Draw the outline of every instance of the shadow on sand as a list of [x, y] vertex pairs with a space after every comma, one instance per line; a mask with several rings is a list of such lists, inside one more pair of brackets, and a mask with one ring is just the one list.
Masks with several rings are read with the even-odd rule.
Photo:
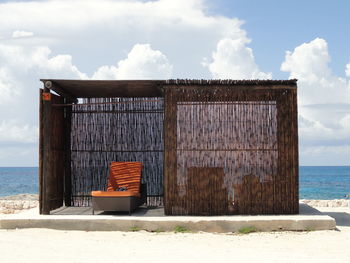
[[350, 226], [350, 215], [349, 213], [341, 212], [324, 212], [321, 214], [327, 215], [335, 219], [336, 221], [336, 225], [339, 226]]
[[339, 226], [350, 226], [350, 214], [345, 212], [331, 212], [326, 211], [322, 212], [308, 205], [300, 203], [300, 214], [303, 215], [327, 215], [335, 219], [336, 221], [336, 225]]

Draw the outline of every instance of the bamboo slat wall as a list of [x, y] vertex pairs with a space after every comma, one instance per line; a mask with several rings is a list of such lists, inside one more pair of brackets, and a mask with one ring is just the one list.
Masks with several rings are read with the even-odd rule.
[[72, 105], [71, 156], [71, 176], [72, 188], [71, 197], [73, 206], [90, 206], [90, 193], [94, 190], [106, 190], [109, 167], [112, 161], [138, 161], [143, 162], [142, 181], [147, 184], [148, 204], [161, 204], [163, 200], [163, 127], [164, 107], [163, 98], [93, 98], [82, 100], [80, 104]]
[[165, 214], [170, 215], [211, 215], [234, 214], [287, 214], [298, 213], [298, 153], [296, 89], [284, 88], [272, 89], [268, 87], [249, 85], [242, 86], [218, 85], [199, 86], [185, 83], [175, 83], [178, 85], [168, 85], [165, 89], [165, 201]]

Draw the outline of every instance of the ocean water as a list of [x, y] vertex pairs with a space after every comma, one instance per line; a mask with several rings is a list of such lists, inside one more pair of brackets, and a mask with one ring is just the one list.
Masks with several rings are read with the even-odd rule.
[[[301, 166], [299, 170], [300, 174], [299, 182], [300, 188], [299, 187], [300, 199], [341, 199], [350, 194], [350, 166]], [[34, 194], [38, 193], [38, 167], [0, 167], [0, 196], [14, 195], [24, 193], [29, 193]]]
[[346, 195], [350, 195], [350, 166], [301, 166], [299, 169], [299, 189], [300, 199], [344, 199]]
[[26, 193], [33, 194], [38, 194], [38, 167], [0, 167], [0, 196], [6, 196]]

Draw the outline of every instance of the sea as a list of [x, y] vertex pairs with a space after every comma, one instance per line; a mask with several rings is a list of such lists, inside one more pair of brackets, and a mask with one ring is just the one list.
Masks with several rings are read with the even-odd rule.
[[[348, 195], [350, 195], [350, 166], [300, 166], [299, 171], [299, 193], [300, 199], [319, 199], [323, 200], [332, 199], [343, 199]], [[0, 197], [27, 193], [32, 194], [38, 194], [38, 167], [0, 167]]]

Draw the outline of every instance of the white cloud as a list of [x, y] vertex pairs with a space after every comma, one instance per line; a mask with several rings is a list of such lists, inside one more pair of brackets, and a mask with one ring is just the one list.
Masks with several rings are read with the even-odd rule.
[[2, 3], [0, 10], [0, 24], [3, 25], [2, 30], [9, 28], [38, 28], [40, 32], [44, 32], [54, 34], [56, 29], [74, 31], [88, 29], [93, 25], [100, 27], [117, 26], [116, 31], [125, 26], [127, 29], [140, 27], [153, 30], [157, 27], [167, 27], [173, 25], [184, 26], [205, 27], [214, 26], [223, 34], [236, 34], [237, 27], [230, 28], [233, 22], [237, 23], [237, 19], [230, 19], [223, 17], [216, 18], [208, 16], [203, 12], [205, 8], [203, 0], [165, 0], [151, 1], [121, 0], [117, 1], [109, 0], [98, 0], [94, 1], [78, 0], [74, 1], [40, 1], [16, 2]]
[[0, 105], [10, 101], [12, 100], [14, 96], [18, 95], [18, 91], [13, 87], [11, 79], [8, 72], [7, 72], [6, 68], [4, 68], [0, 67]]
[[11, 143], [15, 142], [20, 143], [32, 143], [37, 142], [38, 136], [38, 127], [36, 126], [32, 126], [25, 124], [21, 124], [17, 123], [14, 121], [8, 121], [4, 120], [0, 122], [0, 142], [4, 142]]
[[127, 55], [127, 58], [118, 62], [117, 66], [103, 66], [99, 68], [93, 75], [92, 79], [166, 79], [171, 77], [172, 71], [172, 66], [169, 62], [166, 56], [157, 50], [153, 50], [149, 44], [136, 44]]
[[[0, 166], [16, 165], [37, 165], [38, 154], [37, 149], [33, 144], [37, 144], [38, 140], [38, 89], [43, 86], [39, 81], [40, 78], [88, 78], [85, 74], [79, 71], [73, 63], [71, 55], [52, 55], [52, 51], [48, 47], [19, 45], [8, 45], [0, 44], [0, 146]], [[15, 156], [23, 156], [24, 160], [16, 164], [19, 159], [11, 160]]]
[[350, 63], [346, 65], [345, 75], [346, 74], [349, 78], [350, 76]]
[[205, 62], [202, 64], [208, 68], [213, 78], [234, 79], [271, 79], [273, 74], [263, 72], [259, 69], [255, 61], [252, 49], [247, 46], [249, 40], [242, 38], [236, 39], [226, 38], [220, 40], [217, 45], [216, 51], [213, 52], [212, 57], [213, 61], [209, 63]]
[[342, 118], [341, 118], [339, 122], [342, 127], [344, 127], [344, 129], [348, 129], [346, 130], [350, 131], [350, 113], [346, 115]]
[[34, 35], [33, 32], [25, 31], [17, 30], [13, 32], [12, 35], [13, 38], [30, 37]]
[[[7, 39], [0, 39], [0, 67], [6, 74], [6, 79], [1, 78], [1, 92], [6, 90], [7, 97], [6, 102], [2, 100], [0, 106], [0, 120], [15, 120], [30, 127], [38, 126], [38, 88], [42, 87], [38, 79], [43, 78], [86, 78], [90, 77], [107, 79], [138, 78], [210, 78], [209, 70], [200, 66], [201, 61], [213, 51], [220, 39], [246, 40], [246, 32], [241, 29], [242, 20], [220, 16], [207, 15], [205, 0], [162, 0], [154, 1], [132, 0], [104, 0], [88, 1], [84, 0], [66, 1], [50, 0], [52, 1], [15, 1], [0, 3], [0, 36], [12, 36], [14, 31], [36, 32], [33, 36]], [[4, 160], [0, 159], [0, 165], [6, 165]], [[134, 45], [138, 43], [148, 43], [149, 45]]]
[[[258, 78], [262, 79], [271, 78], [272, 74], [260, 70], [256, 62], [245, 31], [241, 28], [242, 20], [220, 16], [213, 16], [206, 14], [205, 0], [161, 0], [155, 1], [121, 0], [117, 1], [107, 0], [43, 1], [17, 1], [0, 3], [0, 52], [0, 119], [4, 128], [11, 130], [27, 130], [31, 139], [38, 124], [38, 89], [42, 86], [38, 78], [79, 78], [83, 79], [91, 77], [107, 79], [136, 78], [183, 78]], [[348, 121], [350, 112], [346, 106], [341, 106], [349, 102], [349, 80], [344, 77], [335, 76], [329, 66], [330, 58], [326, 41], [320, 38], [297, 47], [294, 51], [286, 53], [286, 59], [281, 68], [284, 72], [289, 72], [291, 78], [298, 77], [300, 112], [305, 122], [300, 125], [302, 143], [312, 142], [315, 149], [321, 150], [327, 147], [338, 147], [335, 141], [347, 141], [349, 132]], [[5, 36], [22, 35], [14, 31], [36, 32], [32, 36], [6, 39]], [[0, 153], [0, 166], [11, 162], [9, 155], [3, 158]], [[14, 140], [2, 133], [2, 142]], [[203, 59], [211, 55], [204, 67], [199, 66]], [[26, 156], [33, 159], [37, 148]], [[350, 62], [346, 69], [346, 73], [350, 78]], [[13, 152], [21, 151], [18, 144]], [[148, 43], [149, 45], [134, 45], [137, 43]], [[17, 139], [21, 143], [29, 139]], [[327, 110], [326, 104], [334, 108]], [[320, 104], [321, 110], [315, 106]], [[35, 160], [31, 165], [37, 165]]]
[[[308, 43], [305, 43], [295, 48], [293, 52], [287, 51], [285, 59], [281, 66], [281, 70], [290, 73], [289, 78], [298, 78], [299, 126], [299, 136], [301, 144], [301, 158], [305, 159], [312, 160], [312, 156], [325, 156], [333, 152], [334, 156], [338, 156], [342, 152], [350, 153], [349, 149], [350, 143], [350, 83], [348, 79], [334, 75], [329, 65], [331, 58], [328, 51], [328, 46], [326, 40], [318, 38]], [[327, 158], [322, 157], [325, 165], [330, 164]], [[345, 164], [344, 158], [340, 158], [343, 162]]]
[[[41, 85], [38, 78], [61, 78], [88, 79], [88, 76], [80, 71], [73, 63], [71, 55], [52, 55], [52, 51], [47, 47], [4, 45], [0, 45], [0, 142], [9, 144], [17, 145], [23, 143], [32, 143], [37, 142], [38, 136], [38, 123], [37, 119], [38, 111], [38, 89]], [[149, 44], [140, 45], [136, 44], [131, 50], [126, 58], [118, 62], [117, 67], [113, 66], [105, 66], [98, 69], [93, 78], [114, 79], [155, 78], [169, 78], [171, 75], [172, 67], [166, 57], [160, 51], [152, 49]]]
[[320, 121], [307, 119], [300, 115], [299, 118], [298, 125], [299, 123], [299, 131], [302, 135], [302, 140], [307, 141], [317, 138], [319, 141], [322, 137], [323, 139], [327, 138], [332, 135], [332, 129], [330, 128], [325, 127]]
[[350, 145], [343, 145], [341, 146], [309, 146], [307, 147], [301, 146], [299, 150], [300, 156], [300, 160], [302, 160], [301, 165], [313, 165], [313, 166], [317, 165], [321, 166], [332, 165], [338, 165], [340, 166], [345, 165], [349, 165], [349, 160], [348, 156], [350, 156]]
[[290, 78], [299, 78], [303, 81], [307, 81], [312, 82], [318, 81], [320, 76], [330, 76], [331, 72], [328, 66], [328, 62], [330, 61], [330, 57], [328, 53], [328, 46], [326, 40], [319, 38], [317, 38], [312, 41], [308, 43], [305, 43], [295, 48], [293, 52], [289, 51], [286, 52], [286, 58], [281, 67], [281, 71], [290, 72], [291, 74]]
[[72, 62], [72, 56], [70, 55], [58, 55], [56, 56], [48, 59], [48, 56], [43, 58], [45, 60], [40, 64], [40, 68], [47, 71], [46, 74], [52, 76], [56, 74], [56, 76], [59, 74], [67, 78], [67, 77], [71, 77], [79, 79], [86, 79], [88, 78], [86, 74], [79, 71], [79, 70]]
[[317, 38], [308, 43], [305, 43], [295, 48], [293, 52], [287, 51], [285, 59], [281, 66], [282, 71], [290, 73], [290, 78], [297, 78], [299, 87], [299, 101], [301, 104], [330, 103], [349, 103], [350, 99], [350, 85], [347, 79], [333, 75], [330, 66], [329, 68], [330, 57], [327, 42], [323, 39]]
[[104, 79], [109, 80], [118, 79], [118, 69], [117, 67], [112, 65], [110, 66], [105, 65], [98, 68], [94, 73], [92, 77], [92, 79], [102, 80]]
[[[72, 57], [69, 55], [61, 55], [53, 56], [51, 55], [52, 51], [48, 47], [42, 46], [35, 46], [3, 45], [0, 44], [0, 67], [4, 68], [14, 76], [21, 77], [25, 77], [22, 75], [26, 75], [29, 77], [33, 77], [35, 73], [43, 78], [49, 77], [53, 78], [66, 77], [83, 79], [87, 78], [86, 74], [80, 72], [72, 62]], [[18, 78], [18, 82], [22, 78]], [[39, 79], [35, 79], [36, 82]]]
[[234, 40], [246, 37], [246, 32], [241, 29], [242, 22], [238, 19], [221, 16], [212, 16], [207, 14], [205, 0], [164, 0], [152, 1], [122, 0], [116, 1], [108, 0], [90, 1], [76, 0], [74, 1], [41, 1], [0, 3], [0, 36], [11, 35], [13, 31], [20, 29], [30, 32], [35, 32], [34, 37], [8, 40], [2, 40], [2, 42], [20, 42], [26, 45], [50, 45], [50, 49], [57, 53], [72, 54], [79, 69], [90, 74], [96, 71], [97, 65], [112, 65], [114, 61], [118, 61], [124, 58], [128, 50], [137, 43], [148, 43], [153, 47], [165, 54], [174, 66], [173, 75], [180, 78], [209, 78], [209, 72], [204, 68], [198, 66], [202, 59], [211, 53], [220, 39], [229, 38]]
[[[39, 86], [39, 78], [71, 78], [86, 79], [87, 77], [85, 73], [80, 72], [72, 62], [72, 57], [69, 55], [63, 55], [51, 56], [51, 50], [47, 47], [40, 47], [9, 45], [4, 45], [0, 44], [0, 90], [1, 94], [0, 99], [0, 104], [9, 103], [14, 101], [18, 102], [24, 99], [31, 99], [34, 91], [35, 97], [35, 101], [31, 101], [32, 104], [37, 104], [37, 89]], [[16, 104], [10, 104], [16, 108]], [[1, 113], [0, 111], [0, 117], [3, 117]], [[19, 112], [24, 110], [20, 109]]]

